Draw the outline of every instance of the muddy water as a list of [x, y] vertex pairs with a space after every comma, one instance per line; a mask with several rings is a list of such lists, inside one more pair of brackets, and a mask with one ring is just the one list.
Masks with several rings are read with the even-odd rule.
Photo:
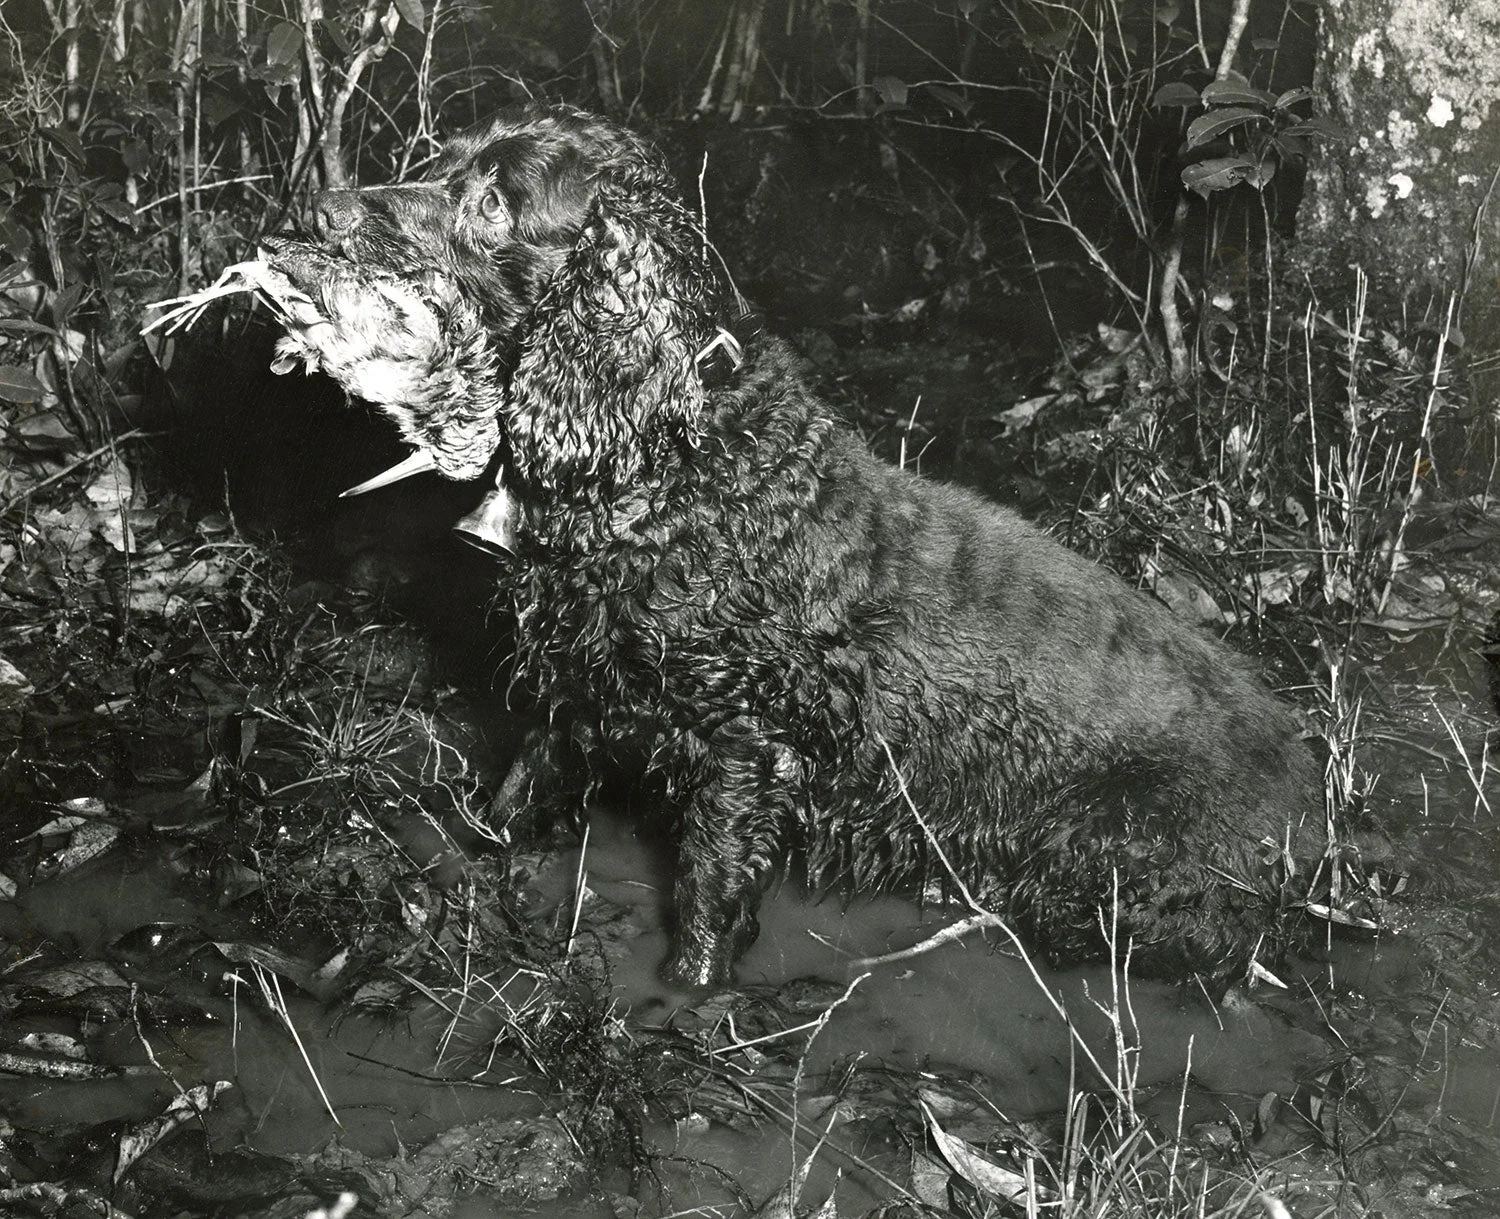
[[[976, 935], [899, 962], [859, 967], [858, 960], [907, 948], [953, 919], [899, 899], [817, 900], [787, 884], [768, 896], [762, 911], [762, 935], [741, 964], [739, 984], [748, 988], [824, 987], [812, 1013], [835, 1009], [815, 1037], [791, 1023], [779, 1041], [796, 1046], [804, 1067], [789, 1108], [807, 1107], [801, 1140], [775, 1120], [748, 1131], [694, 1118], [650, 1127], [674, 1207], [719, 1206], [739, 1198], [765, 1199], [783, 1185], [825, 1120], [818, 1107], [834, 1069], [850, 1063], [965, 1085], [1010, 1119], [1053, 1113], [1065, 1104], [1070, 1087], [1123, 1078], [1116, 1045], [1129, 1047], [1123, 1065], [1142, 1106], [1158, 1105], [1165, 1125], [1212, 1120], [1227, 1106], [1250, 1110], [1267, 1090], [1290, 1094], [1298, 1077], [1330, 1056], [1329, 1042], [1260, 1007], [1244, 1003], [1215, 1011], [1201, 995], [1138, 981], [1117, 995], [1108, 968], [1032, 974], [1003, 940]], [[123, 1027], [93, 1049], [106, 1060], [141, 1065], [153, 1058], [163, 1071], [129, 1079], [67, 1083], [0, 1075], [0, 1112], [24, 1130], [144, 1119], [170, 1102], [174, 1085], [226, 1079], [234, 1084], [204, 1121], [216, 1146], [279, 1154], [309, 1153], [338, 1142], [366, 1155], [389, 1157], [484, 1116], [533, 1115], [543, 1107], [533, 1079], [471, 1089], [432, 1081], [463, 1072], [440, 1049], [448, 1018], [429, 1006], [394, 1022], [341, 1017], [284, 985], [297, 1040], [267, 1010], [252, 982], [225, 991], [222, 959], [206, 970], [196, 956], [165, 989], [200, 995], [217, 1016], [215, 1022], [141, 1030]], [[670, 864], [622, 818], [601, 811], [592, 818], [586, 847], [548, 857], [536, 882], [541, 899], [569, 918], [583, 878], [585, 928], [599, 900], [629, 912], [629, 931], [609, 951], [616, 999], [636, 1027], [667, 1025], [706, 998], [670, 991], [655, 976], [667, 949], [664, 921]], [[161, 862], [123, 854], [63, 880], [35, 886], [1, 931], [19, 943], [64, 943], [82, 960], [98, 960], [121, 933], [146, 923], [176, 922], [228, 940], [241, 934], [223, 915], [184, 898]], [[899, 1139], [836, 1132], [805, 1187], [813, 1199], [836, 1187], [846, 1213], [858, 1213], [893, 1196], [878, 1174], [905, 1181], [910, 1149]], [[1118, 1043], [1104, 1010], [1121, 1012]], [[1065, 1009], [1079, 1038], [1074, 1041], [1055, 1004]], [[746, 1060], [731, 1051], [725, 1063], [741, 1068]]]
[[[1257, 1097], [1267, 1090], [1288, 1086], [1296, 1073], [1327, 1050], [1321, 1039], [1305, 1037], [1249, 1004], [1218, 1011], [1203, 996], [1171, 986], [1130, 979], [1120, 990], [1106, 965], [1058, 972], [1038, 966], [1034, 975], [1001, 933], [979, 934], [891, 963], [864, 965], [859, 962], [912, 948], [962, 916], [962, 912], [924, 910], [896, 896], [842, 900], [806, 894], [788, 883], [769, 895], [761, 909], [761, 934], [737, 969], [739, 985], [775, 985], [809, 977], [845, 984], [867, 973], [817, 1038], [807, 1063], [817, 1070], [851, 1057], [906, 1070], [940, 1069], [983, 1076], [995, 1082], [992, 1101], [1018, 1118], [1055, 1110], [1066, 1097], [1070, 1074], [1092, 1088], [1099, 1080], [1087, 1064], [1086, 1046], [1113, 1081], [1120, 1069], [1107, 1010], [1121, 1009], [1123, 1043], [1133, 1051], [1124, 1065], [1136, 1073], [1136, 1085], [1147, 1088], [1179, 1078], [1190, 1061], [1195, 1079], [1212, 1091]], [[670, 870], [658, 851], [635, 837], [625, 820], [601, 813], [594, 816], [583, 869], [588, 887], [610, 901], [635, 908], [643, 932], [615, 968], [619, 993], [642, 1018], [687, 999], [662, 985], [653, 973], [666, 954], [665, 899]], [[571, 852], [557, 861], [557, 872], [576, 877], [579, 857]], [[1057, 1007], [1065, 1010], [1080, 1040], [1074, 1041]]]
[[[224, 981], [233, 968], [209, 951], [195, 955], [159, 990], [198, 997], [215, 1017], [174, 1027], [117, 1028], [103, 1043], [89, 1042], [99, 1058], [120, 1064], [146, 1065], [153, 1057], [161, 1070], [126, 1079], [68, 1082], [0, 1075], [0, 1113], [19, 1127], [42, 1130], [153, 1116], [172, 1100], [175, 1081], [185, 1087], [221, 1079], [233, 1084], [203, 1121], [218, 1148], [246, 1147], [273, 1154], [310, 1153], [336, 1139], [365, 1155], [387, 1156], [424, 1143], [446, 1129], [486, 1117], [536, 1113], [541, 1101], [523, 1088], [469, 1087], [437, 1083], [434, 1077], [457, 1073], [437, 1048], [449, 1018], [429, 1008], [394, 1021], [342, 1015], [302, 995], [287, 981], [281, 988], [296, 1036], [269, 1011], [247, 969], [239, 986]], [[229, 939], [240, 939], [241, 928], [184, 896], [159, 861], [115, 857], [63, 880], [36, 886], [0, 923], [0, 932], [13, 941], [32, 945], [63, 944], [84, 961], [99, 961], [120, 934], [150, 922], [178, 923]]]
[[[1300, 1078], [1337, 1055], [1332, 1038], [1302, 1027], [1273, 1008], [1241, 1000], [1216, 1009], [1202, 994], [1163, 984], [1115, 978], [1106, 965], [1060, 971], [1028, 966], [1001, 933], [990, 931], [888, 963], [867, 962], [921, 944], [964, 912], [923, 910], [900, 897], [818, 898], [785, 883], [767, 896], [761, 910], [761, 935], [740, 963], [736, 984], [743, 988], [820, 988], [831, 1014], [816, 1034], [789, 1023], [787, 1040], [801, 1051], [806, 1094], [821, 1096], [840, 1067], [891, 1068], [916, 1080], [957, 1081], [1010, 1120], [1053, 1114], [1065, 1108], [1072, 1089], [1097, 1090], [1120, 1086], [1169, 1130], [1223, 1119], [1228, 1109], [1245, 1115], [1268, 1091], [1290, 1096]], [[654, 972], [665, 957], [670, 865], [658, 847], [638, 838], [627, 820], [601, 812], [591, 818], [587, 847], [555, 857], [537, 882], [567, 919], [582, 882], [584, 919], [594, 898], [627, 910], [637, 934], [610, 952], [616, 993], [638, 1023], [672, 1023], [678, 1010], [703, 1000], [665, 987]], [[793, 1152], [784, 1127], [754, 1138], [717, 1127], [679, 1126], [657, 1132], [662, 1149], [724, 1167], [752, 1197], [766, 1197], [787, 1180]], [[886, 1198], [865, 1173], [839, 1180], [839, 1204], [850, 1214]], [[905, 1148], [863, 1146], [846, 1150], [900, 1178], [910, 1169]], [[699, 1206], [723, 1203], [724, 1191], [699, 1178], [679, 1182], [677, 1196]], [[809, 1182], [809, 1197], [822, 1197], [841, 1158], [838, 1138]]]
[[[673, 1211], [766, 1199], [782, 1186], [828, 1121], [824, 1104], [849, 1064], [967, 1093], [1012, 1121], [1058, 1114], [1072, 1090], [1124, 1085], [1164, 1132], [1252, 1120], [1267, 1093], [1287, 1099], [1333, 1064], [1360, 1063], [1363, 1125], [1391, 1147], [1391, 1172], [1421, 1160], [1421, 1183], [1450, 1177], [1456, 1189], [1500, 1187], [1500, 1054], [1496, 1054], [1500, 971], [1500, 848], [1494, 834], [1493, 787], [1472, 718], [1461, 725], [1481, 781], [1476, 787], [1438, 717], [1425, 726], [1408, 691], [1392, 686], [1386, 722], [1372, 716], [1364, 764], [1382, 776], [1370, 801], [1378, 834], [1365, 836], [1366, 864], [1410, 884], [1383, 912], [1390, 929], [1376, 938], [1333, 940], [1323, 960], [1286, 973], [1287, 995], [1263, 991], [1216, 1008], [1194, 991], [1136, 980], [1120, 985], [1107, 967], [1034, 972], [995, 931], [882, 964], [861, 962], [912, 947], [957, 917], [892, 897], [819, 899], [785, 883], [764, 901], [761, 936], [739, 966], [739, 988], [812, 995], [811, 1004], [774, 1031], [803, 1064], [793, 1087], [777, 1095], [783, 1114], [798, 1113], [800, 1136], [776, 1120], [749, 1131], [695, 1116], [649, 1128]], [[278, 1153], [314, 1152], [334, 1139], [372, 1156], [392, 1156], [486, 1115], [535, 1115], [545, 1083], [524, 1078], [476, 1089], [432, 1081], [467, 1069], [442, 1054], [446, 1015], [420, 1007], [394, 1023], [338, 1015], [286, 988], [293, 1023], [312, 1066], [250, 987], [225, 994], [218, 975], [183, 979], [184, 989], [206, 996], [217, 1022], [138, 1032], [122, 1028], [100, 1051], [115, 1062], [157, 1062], [182, 1085], [223, 1078], [235, 1084], [205, 1121], [217, 1145]], [[608, 918], [623, 930], [607, 939], [614, 999], [632, 1029], [668, 1027], [714, 1001], [665, 988], [655, 973], [665, 954], [670, 861], [624, 817], [597, 811], [584, 846], [539, 860], [536, 910], [566, 928], [577, 905], [586, 935]], [[244, 933], [223, 914], [183, 898], [165, 862], [120, 852], [70, 878], [32, 887], [20, 907], [0, 905], [0, 933], [15, 944], [62, 943], [81, 960], [98, 959], [120, 933], [149, 922], [177, 922], [229, 940]], [[124, 1080], [66, 1084], [0, 1075], [0, 1112], [21, 1128], [142, 1118], [160, 1111], [174, 1090], [160, 1073]], [[844, 1214], [857, 1214], [891, 1198], [910, 1173], [911, 1148], [903, 1138], [868, 1123], [835, 1130], [805, 1189], [814, 1202], [836, 1188]], [[754, 1078], [749, 1052], [729, 1048], [722, 1069]], [[339, 1119], [331, 1118], [312, 1080], [315, 1073]]]

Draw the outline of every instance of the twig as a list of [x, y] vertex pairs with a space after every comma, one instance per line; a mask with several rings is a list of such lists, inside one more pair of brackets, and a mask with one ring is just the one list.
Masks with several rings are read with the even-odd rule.
[[148, 434], [139, 428], [129, 430], [74, 461], [64, 468], [32, 485], [0, 506], [0, 517], [4, 516], [42, 489], [68, 476], [97, 458], [111, 451], [124, 441]]
[[978, 915], [986, 915], [994, 919], [994, 926], [1008, 938], [1016, 950], [1021, 961], [1049, 1004], [1064, 1023], [1073, 1042], [1077, 1045], [1104, 1085], [1121, 1105], [1128, 1105], [1128, 1098], [1122, 1095], [1118, 1084], [1105, 1070], [1093, 1051], [1076, 1028], [1065, 1007], [1043, 980], [1029, 953], [1017, 934], [1000, 916], [989, 911], [978, 902], [951, 862], [911, 796], [908, 786], [889, 744], [881, 734], [877, 738], [886, 755], [901, 796], [966, 904]]
[[875, 956], [860, 958], [853, 962], [853, 968], [867, 970], [923, 955], [944, 945], [961, 939], [974, 931], [1003, 926], [1002, 919], [990, 912], [983, 912], [963, 919], [944, 928], [910, 947]]
[[[211, 190], [233, 185], [272, 180], [272, 174], [254, 174], [216, 181], [200, 183], [186, 190], [187, 195], [196, 194]], [[181, 196], [175, 192], [171, 195], [162, 196], [148, 203], [142, 204], [134, 208], [133, 215], [140, 216], [166, 203], [180, 201]]]
[[1218, 80], [1223, 80], [1231, 69], [1241, 40], [1248, 24], [1250, 5], [1250, 0], [1236, 0], [1230, 15], [1230, 21], [1215, 76]]
[[321, 1100], [336, 1126], [343, 1128], [343, 1124], [337, 1114], [312, 1063], [303, 1041], [295, 1026], [281, 989], [279, 976], [253, 961], [251, 967], [268, 1007], [279, 1018], [291, 1037], [310, 1075]]
[[579, 926], [586, 887], [586, 861], [591, 825], [585, 821], [575, 882], [575, 901], [569, 933], [564, 953], [564, 957], [571, 957]]
[[[726, 1046], [712, 1048], [710, 1057], [741, 1050], [778, 1040], [809, 1030], [816, 1036], [828, 1022], [834, 1010], [848, 1000], [857, 986], [870, 976], [868, 970], [864, 970], [849, 983], [844, 992], [814, 1019], [782, 1030], [746, 1040], [738, 1040]], [[856, 962], [856, 967], [863, 969], [864, 962]]]
[[501, 1081], [482, 1081], [476, 1078], [451, 1077], [419, 1071], [384, 1059], [352, 1051], [346, 1051], [348, 1057], [354, 1060], [370, 1064], [395, 1073], [401, 1074], [420, 1081], [450, 1087], [492, 1088], [517, 1082], [523, 1077], [517, 1076]]
[[790, 1135], [793, 1161], [793, 1180], [788, 1183], [791, 1190], [793, 1203], [814, 1157], [827, 1138], [837, 1116], [837, 1106], [830, 1111], [828, 1124], [822, 1135], [804, 1162], [799, 1174], [796, 1170], [795, 1156], [800, 1124], [800, 1106], [798, 1102], [808, 1056], [814, 1043], [837, 1009], [847, 1001], [859, 985], [870, 976], [867, 971], [852, 979], [842, 994], [824, 1009], [812, 1023], [813, 1027], [798, 1059], [792, 1082], [792, 1098]]

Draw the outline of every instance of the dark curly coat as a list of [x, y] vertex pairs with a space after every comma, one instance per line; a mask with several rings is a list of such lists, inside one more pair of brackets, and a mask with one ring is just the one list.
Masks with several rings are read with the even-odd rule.
[[[674, 801], [680, 851], [669, 980], [722, 985], [756, 931], [755, 908], [769, 877], [795, 854], [819, 882], [916, 888], [945, 876], [928, 831], [959, 876], [1054, 961], [1100, 957], [1113, 913], [1136, 972], [1224, 983], [1282, 945], [1293, 861], [1317, 856], [1321, 815], [1314, 765], [1291, 716], [1240, 657], [1002, 507], [879, 461], [810, 389], [796, 357], [775, 338], [753, 339], [737, 368], [710, 347], [730, 306], [697, 222], [682, 204], [661, 156], [629, 130], [573, 110], [533, 106], [454, 139], [423, 181], [319, 196], [317, 257], [289, 242], [272, 248], [281, 267], [316, 295], [319, 260], [344, 260], [409, 292], [407, 303], [373, 302], [362, 330], [325, 293], [324, 306], [358, 351], [328, 365], [383, 406], [447, 476], [497, 478], [512, 512], [500, 581], [517, 619], [518, 671], [546, 700], [557, 740], [643, 747]], [[564, 766], [555, 754], [528, 763], [551, 786]], [[350, 377], [350, 362], [379, 374]]]

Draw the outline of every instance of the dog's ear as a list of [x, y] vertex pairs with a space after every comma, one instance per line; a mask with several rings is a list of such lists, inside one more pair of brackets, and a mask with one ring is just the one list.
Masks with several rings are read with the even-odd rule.
[[702, 239], [687, 213], [650, 177], [605, 179], [581, 236], [534, 311], [511, 384], [506, 411], [518, 475], [551, 490], [586, 488], [607, 494], [646, 474], [670, 450], [695, 443], [704, 396], [695, 361], [712, 332], [712, 284], [699, 248]]

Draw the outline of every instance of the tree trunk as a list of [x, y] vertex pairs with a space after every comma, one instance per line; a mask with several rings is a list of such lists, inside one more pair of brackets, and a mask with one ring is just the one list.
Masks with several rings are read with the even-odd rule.
[[1336, 273], [1355, 263], [1369, 272], [1379, 304], [1414, 306], [1441, 327], [1450, 294], [1456, 296], [1470, 356], [1482, 356], [1500, 349], [1500, 199], [1494, 199], [1500, 167], [1500, 0], [1323, 0], [1319, 85], [1336, 121], [1348, 129], [1352, 143], [1326, 144], [1313, 159], [1298, 229], [1314, 264]]

